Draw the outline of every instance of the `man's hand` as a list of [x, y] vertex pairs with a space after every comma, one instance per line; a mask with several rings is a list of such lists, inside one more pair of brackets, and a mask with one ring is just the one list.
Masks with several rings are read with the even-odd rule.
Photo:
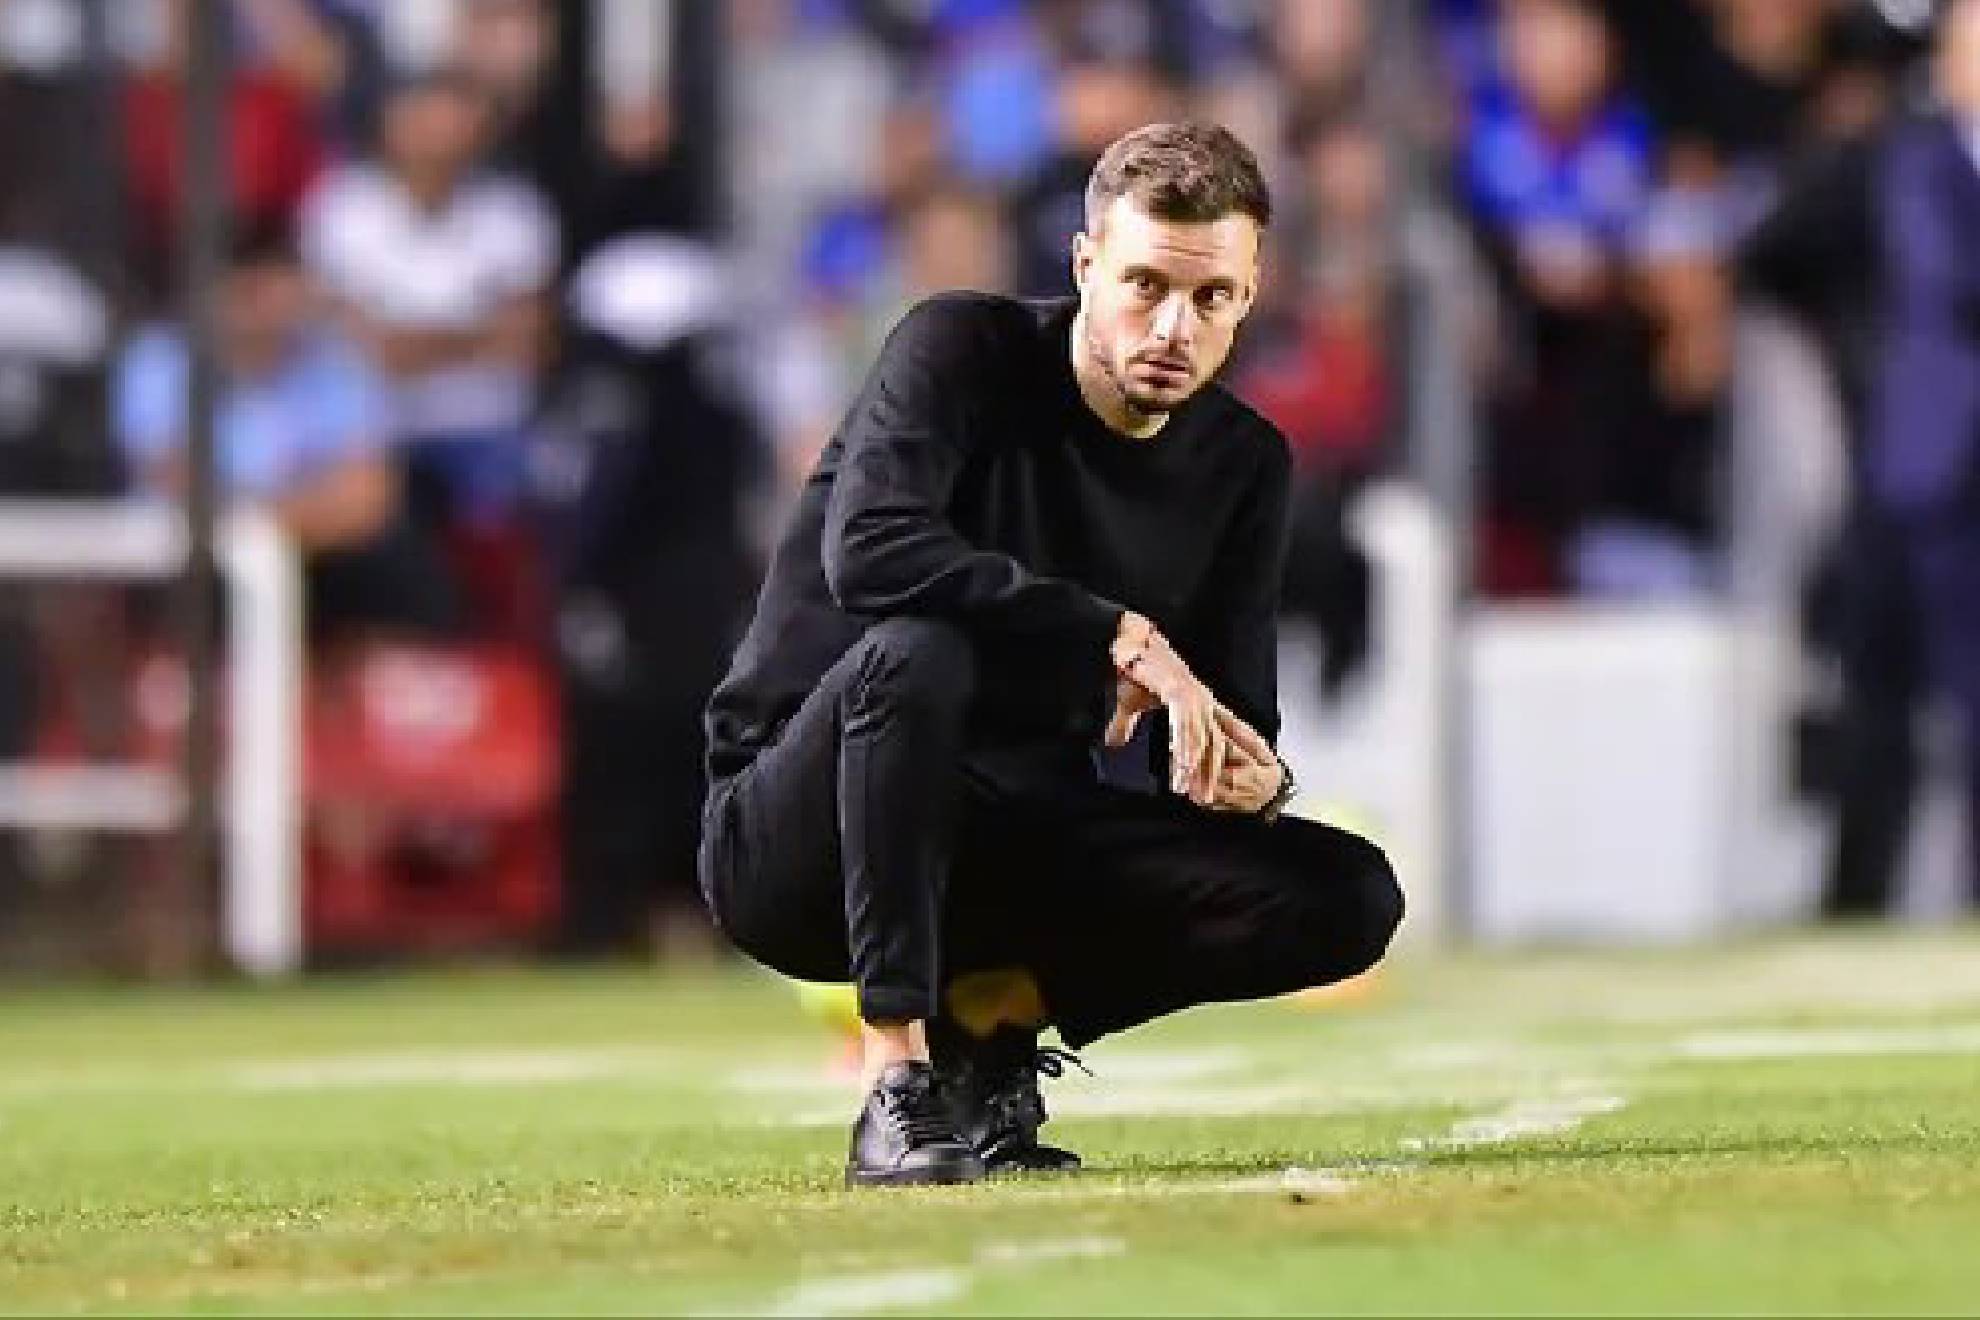
[[1212, 805], [1231, 750], [1231, 738], [1215, 718], [1219, 705], [1207, 686], [1198, 680], [1161, 634], [1144, 617], [1130, 613], [1123, 616], [1113, 648], [1113, 660], [1122, 683], [1107, 731], [1108, 745], [1119, 746], [1128, 739], [1141, 715], [1159, 703], [1169, 714], [1171, 790], [1208, 809]]
[[1231, 753], [1208, 808], [1213, 811], [1248, 814], [1258, 813], [1277, 795], [1284, 780], [1284, 767], [1269, 743], [1245, 722], [1221, 704], [1217, 709], [1217, 721], [1231, 739]]
[[1161, 700], [1147, 689], [1130, 678], [1117, 677], [1115, 706], [1104, 735], [1105, 745], [1115, 748], [1123, 746], [1131, 739], [1142, 716], [1163, 706]]
[[1128, 742], [1143, 715], [1169, 705], [1172, 725], [1172, 791], [1186, 793], [1200, 806], [1212, 811], [1249, 814], [1259, 812], [1278, 794], [1285, 777], [1285, 768], [1268, 741], [1237, 715], [1211, 697], [1209, 715], [1217, 741], [1215, 774], [1209, 780], [1185, 778], [1188, 765], [1174, 735], [1176, 709], [1152, 687], [1156, 675], [1165, 672], [1162, 659], [1149, 664], [1152, 653], [1165, 652], [1189, 683], [1208, 695], [1151, 625], [1139, 615], [1125, 615], [1112, 652], [1118, 672], [1115, 705], [1104, 735], [1107, 746], [1118, 747]]

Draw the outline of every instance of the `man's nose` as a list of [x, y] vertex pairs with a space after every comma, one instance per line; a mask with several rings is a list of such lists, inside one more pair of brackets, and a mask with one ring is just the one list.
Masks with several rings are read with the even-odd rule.
[[1186, 348], [1189, 339], [1191, 320], [1188, 300], [1179, 294], [1168, 297], [1158, 308], [1153, 327], [1154, 336], [1163, 343]]

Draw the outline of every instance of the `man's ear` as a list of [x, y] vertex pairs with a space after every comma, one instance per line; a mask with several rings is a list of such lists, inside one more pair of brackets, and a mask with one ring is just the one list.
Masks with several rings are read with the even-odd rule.
[[1076, 289], [1084, 294], [1088, 273], [1095, 258], [1095, 246], [1093, 240], [1083, 232], [1078, 232], [1073, 236], [1071, 248], [1071, 271]]

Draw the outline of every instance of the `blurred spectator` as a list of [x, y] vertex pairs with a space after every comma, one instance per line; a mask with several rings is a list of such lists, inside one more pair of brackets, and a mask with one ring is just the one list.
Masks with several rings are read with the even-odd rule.
[[1500, 595], [1556, 592], [1565, 585], [1564, 544], [1586, 512], [1617, 386], [1642, 368], [1630, 356], [1643, 348], [1629, 325], [1619, 262], [1621, 248], [1651, 185], [1654, 143], [1648, 119], [1615, 89], [1613, 41], [1595, 5], [1578, 0], [1512, 0], [1503, 11], [1500, 33], [1504, 82], [1484, 88], [1471, 115], [1462, 165], [1466, 191], [1485, 246], [1524, 329], [1516, 353], [1505, 356], [1492, 391], [1479, 574], [1484, 589]]
[[552, 538], [557, 576], [557, 658], [563, 696], [565, 895], [562, 947], [570, 953], [626, 952], [708, 933], [694, 877], [703, 797], [702, 711], [727, 661], [754, 586], [756, 567], [743, 529], [744, 495], [761, 473], [763, 449], [740, 389], [727, 267], [704, 245], [667, 234], [627, 234], [601, 246], [576, 270], [570, 296], [571, 334], [547, 412], [539, 494], [559, 530]]
[[[1826, 798], [1835, 822], [1823, 885], [1825, 910], [1836, 915], [1881, 911], [1894, 895], [1909, 832], [1918, 776], [1915, 712], [1922, 678], [1916, 606], [1900, 540], [1882, 503], [1866, 496], [1863, 441], [1878, 346], [1879, 269], [1874, 198], [1892, 100], [1894, 36], [1848, 24], [1810, 107], [1809, 136], [1785, 164], [1778, 201], [1750, 234], [1741, 255], [1741, 274], [1750, 292], [1793, 317], [1819, 354], [1840, 426], [1847, 485], [1839, 524], [1806, 574], [1804, 615], [1807, 647], [1837, 681], [1813, 698], [1797, 722], [1797, 778], [1804, 791]], [[1762, 515], [1751, 499], [1736, 511], [1749, 525]], [[1817, 441], [1800, 426], [1791, 440], [1800, 449]], [[1770, 415], [1787, 413], [1779, 398], [1768, 398]]]
[[1276, 0], [1271, 5], [1271, 49], [1288, 117], [1295, 120], [1363, 103], [1372, 62], [1373, 17], [1368, 0]]
[[935, 179], [901, 200], [897, 214], [882, 212], [870, 216], [857, 241], [860, 250], [846, 263], [853, 270], [833, 270], [830, 257], [820, 254], [814, 296], [779, 327], [767, 350], [770, 366], [762, 389], [786, 488], [794, 489], [809, 473], [882, 340], [905, 309], [934, 292], [963, 288], [994, 292], [1009, 292], [1011, 277], [1010, 243], [1002, 209], [994, 195], [962, 182]]
[[[772, 305], [784, 297], [813, 223], [829, 208], [892, 191], [883, 175], [902, 170], [905, 123], [888, 119], [897, 76], [862, 30], [848, 21], [805, 20], [798, 0], [739, 0], [729, 7], [729, 35], [735, 52], [726, 143], [736, 252], [746, 294], [757, 304]], [[933, 132], [921, 132], [919, 157], [933, 152]]]
[[1725, 261], [1728, 237], [1716, 193], [1673, 188], [1653, 197], [1630, 238], [1625, 275], [1629, 306], [1622, 323], [1622, 347], [1595, 430], [1583, 439], [1589, 471], [1585, 506], [1567, 547], [1569, 581], [1579, 594], [1610, 598], [1700, 596], [1715, 585], [1722, 405], [1732, 369], [1731, 296]]
[[1646, 194], [1653, 173], [1655, 145], [1650, 121], [1615, 89], [1612, 40], [1596, 8], [1582, 0], [1509, 0], [1500, 29], [1506, 82], [1482, 92], [1471, 121], [1463, 164], [1468, 196], [1492, 243], [1503, 245], [1523, 291], [1541, 308], [1571, 313], [1594, 306], [1612, 291], [1613, 257]]
[[[0, 328], [0, 497], [51, 497], [104, 494], [115, 488], [114, 455], [103, 442], [101, 397], [111, 312], [100, 290], [58, 252], [32, 238], [21, 218], [30, 208], [25, 192], [0, 191]], [[0, 584], [0, 757], [13, 758], [26, 749], [38, 708], [35, 624], [45, 621], [31, 586], [14, 582]], [[0, 847], [0, 869], [11, 861], [11, 845]]]
[[1626, 0], [1610, 0], [1608, 11], [1619, 33], [1631, 83], [1672, 140], [1706, 151], [1715, 167], [1770, 164], [1785, 156], [1808, 111], [1828, 55], [1839, 8], [1832, 0], [1672, 0], [1648, 6]]
[[[234, 63], [225, 111], [228, 128], [227, 174], [232, 186], [232, 210], [250, 225], [292, 225], [304, 196], [329, 156], [333, 130], [357, 117], [355, 112], [342, 113], [356, 58], [345, 36], [360, 29], [331, 26], [307, 0], [235, 0], [223, 8]], [[182, 110], [192, 0], [138, 0], [116, 6], [133, 66], [123, 86], [123, 148], [127, 166], [136, 267], [147, 285], [161, 293], [175, 240], [183, 179]]]
[[1054, 148], [1015, 192], [1012, 211], [1015, 247], [1015, 288], [1020, 295], [1040, 297], [1069, 295], [1071, 291], [1071, 239], [1084, 222], [1084, 189], [1093, 166], [1107, 144], [1134, 127], [1167, 117], [1173, 107], [1171, 89], [1148, 63], [1110, 60], [1083, 60], [1063, 70], [1056, 89], [1056, 128]]
[[1895, 130], [1877, 178], [1876, 217], [1884, 275], [1880, 322], [1885, 334], [1872, 389], [1869, 464], [1874, 494], [1897, 526], [1918, 606], [1926, 676], [1956, 709], [1967, 752], [1972, 901], [1980, 901], [1980, 775], [1972, 770], [1980, 750], [1980, 452], [1980, 246], [1973, 238], [1980, 230], [1980, 0], [1952, 0], [1940, 12], [1934, 79], [1941, 109]]
[[386, 371], [395, 388], [398, 438], [402, 442], [413, 514], [424, 525], [502, 522], [512, 517], [520, 495], [523, 430], [533, 408], [545, 330], [545, 291], [555, 271], [557, 232], [538, 192], [519, 180], [477, 170], [489, 138], [489, 106], [477, 83], [459, 71], [443, 69], [412, 79], [389, 96], [383, 109], [377, 161], [349, 166], [326, 178], [307, 204], [303, 242], [309, 266], [340, 305], [354, 334]]
[[1299, 125], [1295, 143], [1302, 187], [1292, 194], [1290, 225], [1278, 258], [1286, 267], [1233, 380], [1235, 389], [1283, 430], [1293, 450], [1295, 478], [1283, 599], [1285, 613], [1312, 622], [1321, 636], [1323, 694], [1337, 695], [1369, 651], [1373, 582], [1368, 559], [1347, 532], [1346, 510], [1356, 490], [1370, 478], [1393, 468], [1404, 423], [1404, 377], [1399, 364], [1408, 294], [1397, 267], [1392, 188], [1381, 142], [1372, 123], [1357, 113], [1337, 113]]
[[585, 62], [578, 46], [592, 36], [590, 24], [595, 5], [552, 5], [545, 0], [476, 0], [459, 8], [450, 61], [487, 99], [486, 154], [482, 163], [493, 171], [529, 182], [550, 209], [564, 244], [560, 258], [573, 257], [586, 233], [588, 213], [610, 155], [595, 150], [594, 127], [627, 131], [623, 122], [595, 123], [597, 95], [587, 83]]
[[[272, 230], [254, 228], [236, 242], [218, 297], [218, 352], [223, 381], [215, 421], [216, 471], [228, 498], [257, 501], [271, 510], [304, 555], [310, 629], [320, 637], [339, 636], [354, 630], [439, 634], [455, 625], [452, 595], [436, 562], [401, 516], [397, 478], [388, 451], [389, 411], [383, 386], [351, 345], [314, 317], [307, 282], [291, 245]], [[176, 497], [183, 485], [188, 352], [182, 328], [159, 323], [143, 329], [127, 347], [117, 370], [113, 423], [138, 487]]]
[[0, 196], [0, 305], [8, 313], [0, 319], [0, 493], [46, 495], [102, 493], [114, 484], [110, 452], [101, 442], [103, 366], [109, 345], [112, 311], [102, 292], [56, 250], [30, 238], [16, 218], [24, 210], [16, 196]]

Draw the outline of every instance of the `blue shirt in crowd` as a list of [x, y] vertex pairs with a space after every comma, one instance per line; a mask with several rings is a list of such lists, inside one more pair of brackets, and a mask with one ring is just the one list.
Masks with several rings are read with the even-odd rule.
[[1648, 195], [1654, 172], [1654, 134], [1648, 117], [1627, 100], [1615, 100], [1601, 110], [1576, 140], [1553, 140], [1514, 95], [1502, 86], [1481, 90], [1475, 101], [1465, 163], [1466, 184], [1474, 211], [1501, 233], [1515, 237], [1539, 230], [1569, 230], [1613, 248], [1624, 240]]
[[[275, 370], [257, 379], [225, 381], [216, 415], [216, 461], [220, 482], [230, 495], [248, 498], [277, 498], [324, 471], [376, 451], [389, 435], [388, 395], [382, 381], [349, 343], [327, 332], [312, 332], [300, 340]], [[179, 452], [185, 436], [188, 357], [182, 332], [173, 327], [149, 327], [134, 337], [119, 362], [114, 391], [113, 421], [119, 443], [138, 479]]]

